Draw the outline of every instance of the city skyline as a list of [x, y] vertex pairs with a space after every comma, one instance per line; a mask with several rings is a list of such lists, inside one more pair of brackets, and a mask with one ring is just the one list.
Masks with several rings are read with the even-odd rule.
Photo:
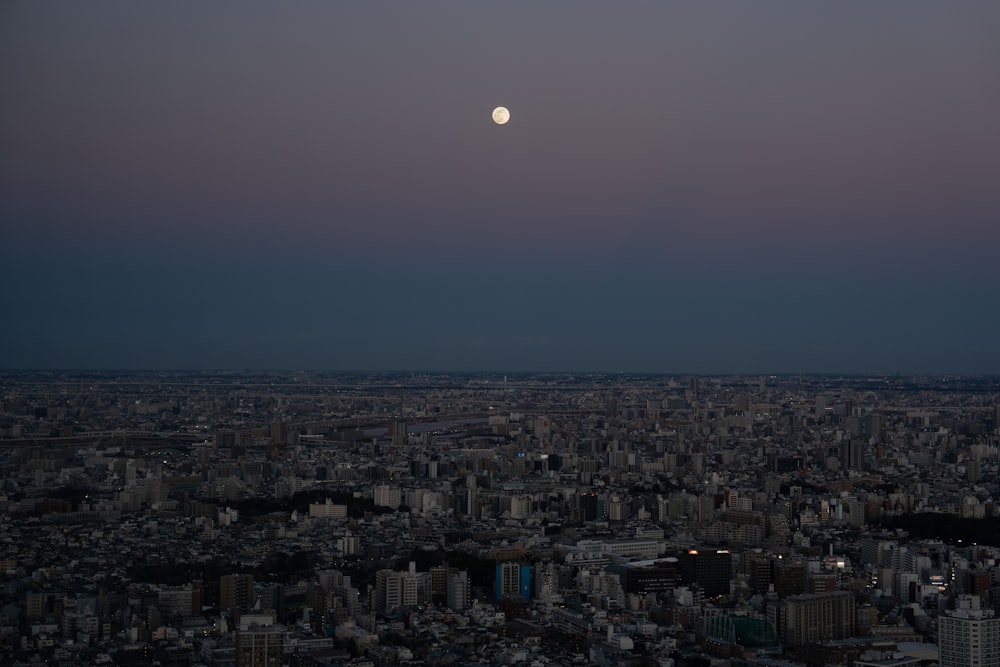
[[[1000, 271], [993, 256], [1000, 239], [1000, 92], [993, 65], [1000, 60], [1000, 7], [985, 2], [850, 4], [814, 7], [772, 1], [751, 6], [569, 3], [466, 6], [455, 3], [272, 6], [262, 3], [150, 6], [111, 2], [92, 7], [63, 3], [11, 3], [0, 13], [0, 85], [9, 92], [0, 125], [0, 368], [218, 368], [550, 372], [1000, 374]], [[510, 110], [510, 122], [497, 126], [489, 114], [501, 104]]]
[[863, 665], [978, 664], [998, 626], [1000, 547], [1000, 378], [690, 377], [526, 374], [509, 383], [503, 376], [310, 372], [0, 372], [0, 538], [4, 543], [0, 659], [5, 664], [161, 664], [165, 667], [323, 664], [340, 666], [433, 663], [492, 665], [704, 665], [706, 653], [727, 664], [753, 664], [753, 656], [806, 665]]

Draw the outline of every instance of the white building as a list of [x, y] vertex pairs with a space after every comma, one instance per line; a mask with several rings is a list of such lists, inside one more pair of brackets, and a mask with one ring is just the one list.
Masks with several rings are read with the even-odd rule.
[[991, 609], [981, 609], [978, 596], [961, 595], [956, 602], [956, 610], [945, 613], [939, 618], [938, 646], [940, 667], [1000, 667], [1000, 618], [995, 617]]
[[394, 510], [401, 504], [401, 493], [400, 488], [387, 485], [374, 486], [373, 493], [373, 500], [375, 505], [390, 508]]
[[511, 498], [511, 505], [510, 514], [513, 519], [526, 519], [530, 513], [531, 503], [530, 497], [523, 495], [516, 495]]
[[372, 602], [372, 607], [374, 611], [385, 613], [394, 611], [404, 607], [412, 607], [429, 602], [431, 589], [431, 576], [429, 572], [416, 572], [411, 561], [409, 571], [403, 572], [388, 570], [379, 570], [376, 574], [376, 580]]
[[347, 518], [347, 504], [334, 504], [331, 498], [327, 498], [325, 503], [310, 503], [309, 508], [309, 513], [310, 517], [327, 519], [340, 518]]

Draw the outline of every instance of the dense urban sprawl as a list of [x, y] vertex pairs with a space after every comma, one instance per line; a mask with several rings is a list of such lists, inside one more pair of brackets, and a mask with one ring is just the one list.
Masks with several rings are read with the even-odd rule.
[[696, 377], [620, 374], [473, 374], [237, 372], [7, 372], [0, 374], [0, 582], [0, 663], [12, 665], [397, 665], [653, 666], [729, 664], [962, 665], [1000, 651], [1000, 378], [767, 376]]

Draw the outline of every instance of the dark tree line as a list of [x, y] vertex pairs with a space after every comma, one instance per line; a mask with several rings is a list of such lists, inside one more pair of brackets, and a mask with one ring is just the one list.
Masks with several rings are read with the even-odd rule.
[[952, 514], [936, 513], [913, 513], [885, 516], [881, 522], [883, 527], [891, 530], [904, 529], [912, 539], [936, 539], [946, 543], [978, 544], [996, 546], [1000, 546], [1000, 519], [993, 517], [978, 519], [956, 517]]

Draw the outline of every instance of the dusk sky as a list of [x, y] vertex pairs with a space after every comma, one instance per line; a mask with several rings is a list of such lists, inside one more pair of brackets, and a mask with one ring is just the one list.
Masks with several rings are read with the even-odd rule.
[[[1000, 373], [1000, 2], [530, 2], [6, 2], [0, 5], [0, 368], [604, 371], [691, 373]], [[511, 110], [506, 126], [490, 120], [498, 104]]]

